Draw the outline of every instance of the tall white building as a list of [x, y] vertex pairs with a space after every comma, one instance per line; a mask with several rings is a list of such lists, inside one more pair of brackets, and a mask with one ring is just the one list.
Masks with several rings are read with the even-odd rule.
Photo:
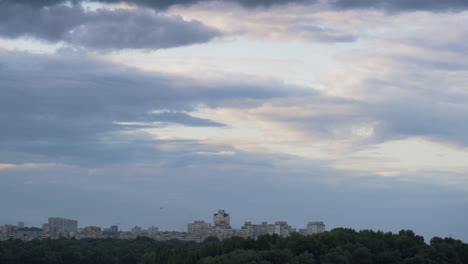
[[288, 225], [286, 221], [276, 221], [274, 225], [274, 233], [280, 236], [284, 237], [289, 235], [290, 233], [295, 232], [295, 229]]
[[155, 235], [159, 233], [159, 231], [158, 227], [152, 226], [148, 228], [147, 231], [148, 235]]
[[286, 221], [277, 221], [273, 224], [268, 224], [267, 222], [263, 222], [260, 224], [253, 224], [250, 222], [245, 222], [243, 227], [240, 229], [244, 231], [245, 236], [250, 237], [256, 238], [259, 236], [267, 234], [276, 234], [280, 236], [287, 236], [291, 233], [296, 231], [295, 229], [288, 225]]
[[141, 235], [143, 232], [142, 228], [138, 226], [134, 226], [130, 231], [132, 235]]
[[213, 221], [215, 229], [216, 228], [227, 229], [231, 229], [230, 222], [230, 216], [223, 210], [219, 210], [217, 214], [216, 212], [213, 217]]
[[307, 224], [306, 233], [307, 235], [320, 233], [325, 231], [325, 226], [323, 222], [321, 221], [319, 222], [310, 222]]
[[53, 228], [55, 228], [60, 231], [73, 232], [77, 232], [78, 230], [78, 221], [76, 220], [62, 218], [56, 217], [50, 217], [48, 220], [48, 225]]

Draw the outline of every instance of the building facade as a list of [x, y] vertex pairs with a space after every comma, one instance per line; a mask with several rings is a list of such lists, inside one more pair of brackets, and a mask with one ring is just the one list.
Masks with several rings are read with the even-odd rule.
[[307, 224], [306, 233], [308, 235], [320, 233], [325, 231], [325, 227], [324, 223], [320, 221], [321, 222], [310, 222]]
[[188, 233], [196, 235], [211, 234], [212, 234], [213, 228], [210, 223], [206, 223], [203, 221], [195, 221], [192, 223], [188, 224]]
[[48, 220], [48, 224], [52, 229], [56, 229], [59, 231], [71, 232], [75, 232], [75, 234], [78, 230], [78, 221], [76, 220], [62, 218], [56, 217], [50, 217]]
[[229, 229], [231, 228], [230, 223], [230, 218], [229, 214], [226, 213], [225, 210], [219, 210], [218, 212], [214, 214], [213, 219], [214, 227], [216, 228], [225, 229]]
[[[219, 210], [213, 216], [213, 224], [202, 221], [198, 221], [188, 224], [188, 232], [163, 231], [159, 231], [157, 227], [153, 226], [144, 231], [141, 227], [135, 226], [129, 231], [119, 231], [117, 224], [103, 230], [101, 227], [93, 226], [89, 226], [78, 229], [78, 221], [70, 219], [55, 217], [48, 218], [48, 223], [43, 225], [43, 229], [35, 228], [17, 228], [17, 226], [9, 225], [0, 226], [0, 240], [12, 239], [19, 239], [26, 240], [50, 238], [55, 239], [62, 237], [79, 239], [86, 238], [108, 238], [133, 239], [139, 236], [148, 236], [157, 240], [169, 240], [173, 239], [202, 242], [207, 238], [213, 236], [221, 240], [227, 238], [233, 237], [256, 238], [260, 236], [269, 234], [284, 237], [289, 235], [294, 232], [298, 232], [304, 235], [311, 235], [323, 232], [325, 231], [325, 225], [322, 221], [318, 222], [309, 222], [304, 229], [297, 229], [293, 228], [285, 221], [277, 221], [271, 224], [267, 222], [262, 222], [258, 225], [251, 222], [245, 222], [243, 226], [239, 229], [231, 228], [230, 221], [230, 215], [224, 210]], [[18, 226], [23, 226], [23, 223], [19, 223]]]

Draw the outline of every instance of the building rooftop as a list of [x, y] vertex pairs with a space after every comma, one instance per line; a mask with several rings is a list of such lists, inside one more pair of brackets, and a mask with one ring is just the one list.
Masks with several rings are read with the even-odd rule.
[[228, 214], [223, 210], [219, 210], [218, 213], [215, 213], [214, 216], [218, 215], [222, 214], [221, 215], [225, 216], [229, 216], [229, 214]]

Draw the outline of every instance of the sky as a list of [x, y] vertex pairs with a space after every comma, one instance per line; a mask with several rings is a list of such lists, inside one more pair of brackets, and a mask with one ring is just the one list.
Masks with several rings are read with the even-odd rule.
[[339, 227], [397, 232], [402, 229], [410, 229], [430, 240], [433, 236], [452, 237], [468, 242], [468, 57], [468, 2], [464, 0], [193, 0], [95, 0], [0, 0], [0, 224], [14, 224], [21, 220], [28, 226], [39, 226], [53, 216], [77, 219], [80, 226], [96, 225], [106, 227], [117, 224], [124, 230], [134, 226], [157, 226], [161, 230], [185, 231], [188, 223], [197, 220], [212, 222], [212, 214], [223, 208], [231, 215], [232, 226], [238, 228], [246, 221], [258, 222], [284, 220], [294, 227], [303, 228], [310, 221], [324, 221], [328, 230]]

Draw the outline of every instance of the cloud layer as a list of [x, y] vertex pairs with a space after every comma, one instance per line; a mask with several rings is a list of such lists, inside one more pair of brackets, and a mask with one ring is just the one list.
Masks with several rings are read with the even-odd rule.
[[52, 42], [63, 41], [67, 43], [94, 49], [108, 50], [119, 49], [157, 49], [175, 47], [206, 42], [222, 34], [215, 29], [208, 27], [197, 21], [185, 21], [181, 17], [158, 14], [153, 11], [140, 9], [119, 9], [115, 10], [105, 9], [99, 9], [95, 11], [88, 10], [79, 5], [58, 5], [37, 8], [10, 2], [1, 2], [0, 7], [0, 36], [9, 38], [26, 37], [32, 37]]
[[[145, 72], [95, 60], [80, 53], [66, 52], [53, 56], [1, 51], [0, 80], [2, 84], [2, 96], [0, 100], [0, 123], [7, 124], [0, 132], [0, 144], [6, 149], [56, 156], [72, 153], [74, 148], [81, 156], [89, 155], [95, 149], [107, 152], [126, 152], [114, 150], [129, 146], [116, 144], [120, 140], [111, 140], [110, 133], [152, 127], [160, 127], [169, 124], [180, 124], [188, 126], [224, 126], [224, 124], [192, 116], [188, 114], [199, 106], [216, 107], [230, 105], [241, 107], [245, 104], [252, 105], [255, 101], [294, 93], [294, 89], [287, 91], [288, 87], [284, 85], [245, 80], [234, 83], [204, 82], [178, 76], [164, 75], [152, 72]], [[137, 136], [137, 140], [132, 140], [133, 148], [150, 148], [146, 137], [139, 141]], [[12, 161], [14, 156], [3, 154], [2, 158]], [[121, 142], [127, 142], [128, 138], [123, 137]]]
[[446, 1], [428, 0], [333, 0], [329, 2], [331, 2], [333, 6], [337, 8], [348, 9], [379, 9], [391, 11], [415, 11], [419, 10], [434, 11], [436, 12], [441, 11], [451, 11], [464, 10], [468, 8], [468, 3], [463, 0], [450, 0]]
[[[237, 227], [243, 220], [272, 221], [284, 218], [297, 226], [303, 226], [307, 221], [324, 220], [329, 227], [342, 226], [398, 231], [403, 228], [419, 229], [430, 235], [460, 234], [466, 238], [467, 205], [468, 93], [467, 16], [465, 11], [466, 1], [357, 1], [347, 0], [325, 1], [194, 1], [190, 0], [172, 1], [128, 0], [128, 5], [114, 5], [120, 1], [100, 0], [97, 5], [82, 1], [42, 0], [0, 0], [0, 44], [10, 49], [0, 51], [0, 206], [19, 219], [0, 217], [0, 222], [21, 220], [58, 215], [80, 219], [81, 223], [108, 225], [120, 218], [128, 224], [152, 224], [173, 229], [223, 208], [237, 216]], [[52, 43], [66, 43], [65, 47], [55, 50], [28, 41], [33, 38]], [[27, 50], [34, 50], [35, 54], [15, 51], [17, 43]], [[208, 44], [176, 49], [162, 49], [192, 45], [198, 43]], [[297, 87], [289, 83], [306, 83], [308, 87]], [[169, 208], [168, 213], [158, 211], [160, 207]], [[162, 72], [184, 72], [184, 76]]]
[[[97, 0], [93, 2], [107, 3], [111, 4], [124, 2], [130, 4], [158, 9], [164, 9], [174, 5], [188, 5], [195, 4], [201, 2], [207, 2], [203, 0], [165, 0], [161, 1], [145, 0]], [[268, 6], [278, 4], [299, 3], [304, 2], [302, 3], [312, 2], [309, 0], [295, 0], [291, 1], [283, 0], [231, 0], [226, 2], [236, 3], [248, 7]], [[50, 6], [66, 2], [69, 2], [69, 0], [41, 0], [37, 1], [31, 0], [1, 0], [7, 2], [15, 2], [30, 5], [36, 7]], [[82, 2], [82, 0], [73, 0], [70, 2], [77, 3]]]
[[[468, 7], [468, 3], [463, 0], [448, 0], [444, 1], [432, 0], [327, 0], [322, 2], [336, 9], [378, 9], [392, 11], [414, 11], [419, 10], [436, 11], [451, 11], [464, 10]], [[97, 0], [94, 2], [109, 3], [116, 3], [125, 2], [131, 4], [159, 9], [163, 9], [175, 5], [189, 5], [209, 1], [205, 0], [165, 0], [161, 1], [143, 0]], [[313, 4], [320, 1], [315, 0], [224, 0], [224, 2], [235, 3], [251, 8], [275, 5], [298, 4]], [[3, 2], [15, 2], [30, 5], [36, 7], [48, 6], [69, 1], [67, 0], [16, 0], [3, 0]], [[71, 2], [76, 3], [81, 2], [81, 0], [72, 0]]]
[[[332, 18], [328, 21], [322, 19], [320, 13], [354, 9], [383, 10], [392, 12], [417, 10], [434, 11], [447, 11], [464, 10], [468, 5], [463, 1], [359, 1], [345, 0], [329, 1], [324, 4], [314, 1], [191, 1], [154, 1], [138, 0], [126, 2], [139, 6], [131, 9], [111, 9], [103, 8], [95, 10], [85, 9], [79, 0], [68, 3], [60, 0], [40, 1], [20, 1], [2, 0], [0, 4], [0, 36], [7, 38], [31, 37], [52, 42], [61, 42], [92, 49], [104, 50], [129, 49], [162, 49], [208, 42], [225, 34], [249, 34], [271, 39], [304, 39], [317, 42], [328, 43], [352, 42], [362, 36], [364, 32], [359, 32], [354, 17], [349, 18], [353, 24], [344, 23]], [[171, 15], [144, 8], [151, 7], [160, 11], [177, 4], [181, 9], [172, 9], [180, 11], [189, 10], [184, 17], [192, 17], [200, 20], [185, 20], [175, 11]], [[201, 4], [202, 10], [191, 9], [194, 4]], [[112, 0], [98, 2], [111, 4], [121, 2]], [[300, 10], [304, 8], [310, 11], [307, 15]], [[225, 14], [221, 17], [214, 16], [221, 11]], [[281, 15], [278, 9], [285, 9], [285, 14]], [[254, 8], [262, 5], [268, 8]], [[208, 26], [199, 21], [204, 21]]]

